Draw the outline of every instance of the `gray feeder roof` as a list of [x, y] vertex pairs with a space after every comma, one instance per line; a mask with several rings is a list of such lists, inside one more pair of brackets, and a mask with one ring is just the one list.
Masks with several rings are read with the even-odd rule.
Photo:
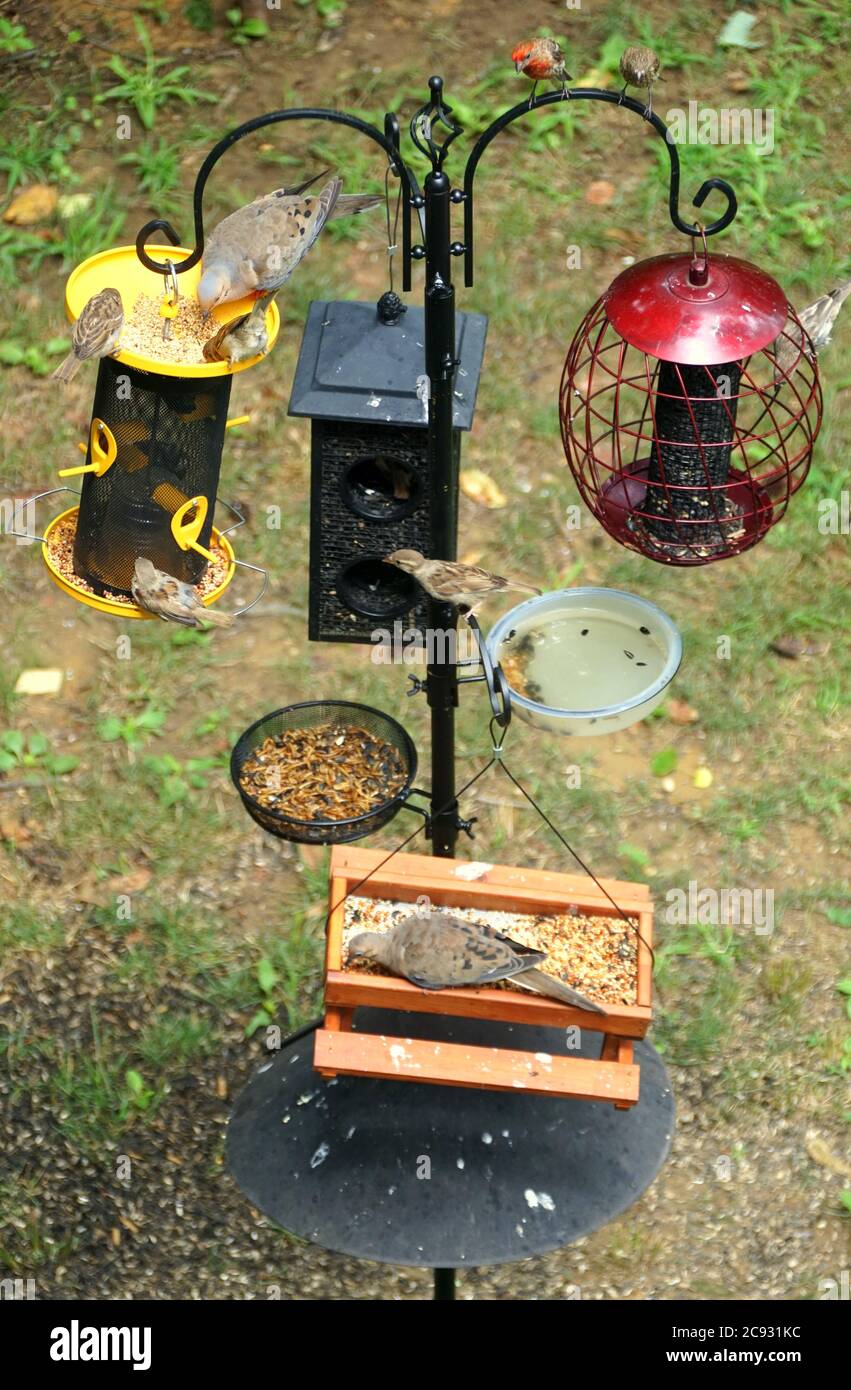
[[[349, 301], [313, 301], [308, 314], [288, 410], [289, 415], [348, 421], [363, 421], [425, 427], [427, 393], [425, 389], [424, 310], [411, 305], [395, 324], [385, 325], [378, 318], [375, 304]], [[462, 312], [456, 315], [457, 356], [462, 360], [455, 376], [454, 426], [460, 430], [471, 429], [486, 337], [487, 316]]]

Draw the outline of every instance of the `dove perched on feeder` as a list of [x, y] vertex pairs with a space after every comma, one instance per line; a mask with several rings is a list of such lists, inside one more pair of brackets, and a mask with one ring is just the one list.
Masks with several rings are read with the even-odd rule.
[[471, 617], [484, 600], [492, 594], [514, 589], [539, 595], [541, 590], [525, 583], [506, 579], [475, 566], [435, 559], [427, 559], [417, 550], [399, 549], [384, 557], [386, 562], [412, 575], [429, 596], [437, 600], [465, 608]]
[[258, 298], [252, 311], [222, 325], [214, 336], [203, 344], [203, 355], [206, 361], [228, 361], [235, 364], [264, 354], [268, 348], [268, 335], [266, 325], [266, 311], [274, 297], [274, 293], [267, 293]]
[[485, 924], [468, 922], [447, 914], [432, 912], [409, 917], [386, 932], [363, 932], [352, 938], [348, 947], [348, 959], [361, 957], [378, 963], [423, 989], [439, 989], [482, 985], [508, 979], [567, 1005], [603, 1014], [607, 1011], [567, 985], [537, 968], [547, 959], [546, 954], [516, 942]]
[[787, 335], [781, 335], [773, 342], [776, 361], [774, 377], [775, 386], [779, 386], [795, 365], [801, 352], [805, 352], [810, 362], [829, 344], [834, 324], [844, 302], [851, 293], [851, 278], [842, 285], [820, 297], [799, 313], [798, 317], [812, 345], [813, 353], [795, 325], [791, 325]]
[[121, 296], [115, 288], [105, 288], [87, 301], [73, 327], [71, 352], [54, 372], [52, 379], [67, 382], [72, 379], [84, 361], [108, 356], [116, 349], [124, 324], [124, 316]]
[[625, 97], [628, 85], [648, 89], [648, 102], [644, 113], [646, 117], [652, 114], [652, 85], [661, 79], [661, 63], [657, 54], [651, 49], [644, 46], [635, 45], [625, 48], [619, 62], [619, 69], [624, 82], [621, 98]]
[[525, 76], [534, 83], [529, 101], [530, 108], [534, 102], [537, 83], [542, 80], [551, 80], [561, 84], [563, 97], [569, 97], [566, 82], [572, 78], [566, 69], [564, 53], [559, 43], [551, 38], [537, 38], [520, 43], [511, 53], [511, 58], [514, 63], [516, 72]]
[[335, 177], [326, 184], [318, 195], [305, 192], [316, 180], [312, 179], [295, 191], [283, 188], [262, 197], [232, 213], [216, 226], [206, 242], [202, 260], [202, 272], [197, 291], [198, 300], [206, 314], [217, 305], [240, 299], [254, 292], [276, 292], [288, 279], [315, 241], [328, 220], [354, 214], [377, 205], [383, 199], [377, 195], [342, 195], [342, 179]]
[[204, 606], [191, 585], [157, 569], [149, 559], [139, 557], [136, 561], [131, 589], [137, 605], [167, 621], [176, 622], [189, 627], [198, 627], [203, 621], [219, 626], [230, 626], [234, 620], [232, 615], [213, 611]]

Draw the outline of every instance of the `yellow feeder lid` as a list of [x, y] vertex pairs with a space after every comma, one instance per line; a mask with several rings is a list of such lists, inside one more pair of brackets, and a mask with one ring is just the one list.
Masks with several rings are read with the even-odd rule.
[[[90, 607], [114, 616], [130, 619], [152, 619], [158, 616], [130, 603], [122, 603], [100, 597], [62, 574], [50, 553], [50, 537], [55, 528], [78, 512], [79, 507], [72, 507], [53, 519], [45, 531], [42, 546], [42, 557], [52, 580], [63, 592]], [[200, 601], [206, 607], [212, 606], [222, 596], [234, 577], [236, 566], [234, 550], [229, 540], [214, 527], [212, 531], [211, 543], [223, 551], [227, 559], [228, 565], [221, 583]]]
[[[75, 321], [90, 298], [106, 287], [115, 288], [121, 296], [125, 317], [129, 319], [137, 298], [142, 293], [160, 299], [168, 292], [168, 283], [165, 277], [146, 268], [138, 258], [135, 245], [107, 249], [85, 260], [71, 274], [66, 285], [66, 309], [70, 320]], [[280, 330], [280, 316], [277, 306], [273, 301], [266, 310], [268, 352], [235, 364], [224, 362], [182, 363], [164, 361], [149, 357], [135, 350], [121, 350], [113, 354], [115, 360], [141, 370], [170, 376], [199, 378], [214, 377], [240, 372], [257, 364], [274, 346]], [[256, 300], [250, 297], [215, 307], [211, 314], [211, 338], [221, 325], [253, 309]], [[203, 268], [200, 262], [177, 278], [181, 297], [194, 300]], [[170, 259], [177, 265], [193, 253], [187, 248], [168, 246], [153, 246], [145, 249], [164, 260]]]

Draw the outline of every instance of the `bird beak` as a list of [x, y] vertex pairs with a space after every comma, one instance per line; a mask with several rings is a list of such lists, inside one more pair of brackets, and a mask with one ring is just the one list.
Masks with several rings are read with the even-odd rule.
[[516, 73], [521, 73], [523, 69], [523, 60], [515, 60], [515, 65], [514, 63]]

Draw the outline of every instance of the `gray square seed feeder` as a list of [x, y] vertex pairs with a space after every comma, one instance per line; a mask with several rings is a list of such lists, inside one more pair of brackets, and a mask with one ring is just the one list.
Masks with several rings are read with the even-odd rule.
[[[311, 640], [367, 642], [378, 627], [426, 628], [426, 601], [412, 578], [382, 561], [394, 549], [411, 548], [433, 557], [436, 511], [442, 500], [434, 495], [429, 467], [427, 417], [429, 384], [425, 371], [425, 322], [422, 308], [403, 309], [393, 295], [388, 319], [385, 296], [378, 304], [344, 301], [315, 301], [309, 311], [291, 395], [288, 414], [312, 418], [309, 636]], [[455, 378], [453, 432], [456, 477], [460, 461], [460, 432], [471, 428], [485, 345], [487, 317], [463, 312], [456, 316], [456, 356], [459, 360]]]

